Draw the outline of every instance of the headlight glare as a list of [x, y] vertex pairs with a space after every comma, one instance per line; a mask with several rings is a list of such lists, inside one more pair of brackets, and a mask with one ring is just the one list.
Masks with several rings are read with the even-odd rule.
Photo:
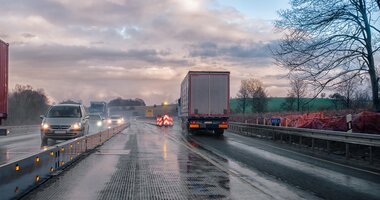
[[41, 125], [42, 129], [46, 130], [47, 128], [48, 130], [49, 126], [47, 123], [42, 123]]
[[81, 128], [81, 124], [80, 123], [76, 123], [72, 125], [71, 128], [75, 130], [77, 130]]

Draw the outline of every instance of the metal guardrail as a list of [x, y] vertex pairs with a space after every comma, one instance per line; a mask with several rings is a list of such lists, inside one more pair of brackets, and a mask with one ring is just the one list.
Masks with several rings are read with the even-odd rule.
[[370, 163], [373, 163], [373, 156], [372, 147], [380, 147], [380, 135], [369, 134], [363, 133], [350, 133], [337, 131], [333, 131], [312, 129], [301, 128], [287, 127], [274, 126], [253, 124], [240, 123], [236, 122], [229, 122], [229, 129], [230, 131], [244, 135], [255, 136], [262, 136], [271, 138], [274, 140], [279, 133], [282, 139], [282, 135], [288, 135], [291, 141], [291, 136], [297, 136], [301, 138], [311, 138], [312, 145], [312, 149], [314, 149], [315, 138], [316, 139], [328, 141], [327, 142], [326, 146], [329, 151], [330, 142], [332, 141], [346, 143], [346, 158], [349, 159], [349, 145], [351, 144], [364, 145], [369, 147], [369, 151]]
[[67, 166], [78, 158], [84, 153], [89, 151], [97, 147], [126, 128], [130, 124], [125, 124], [120, 126], [108, 129], [98, 133], [77, 138], [66, 142], [61, 143], [53, 147], [49, 147], [40, 152], [12, 162], [0, 166], [0, 189], [1, 199], [12, 199], [21, 197], [21, 196], [49, 178], [55, 172]]

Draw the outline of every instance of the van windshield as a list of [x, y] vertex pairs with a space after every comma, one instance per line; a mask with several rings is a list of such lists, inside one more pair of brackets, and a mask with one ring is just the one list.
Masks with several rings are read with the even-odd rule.
[[79, 106], [53, 106], [49, 111], [47, 117], [50, 118], [80, 118], [82, 115]]

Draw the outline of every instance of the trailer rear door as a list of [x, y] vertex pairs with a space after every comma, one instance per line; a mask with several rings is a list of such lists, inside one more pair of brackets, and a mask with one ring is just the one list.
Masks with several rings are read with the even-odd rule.
[[196, 73], [190, 74], [190, 111], [190, 115], [207, 116], [223, 116], [228, 115], [229, 109], [229, 73], [212, 73], [214, 72], [206, 73]]

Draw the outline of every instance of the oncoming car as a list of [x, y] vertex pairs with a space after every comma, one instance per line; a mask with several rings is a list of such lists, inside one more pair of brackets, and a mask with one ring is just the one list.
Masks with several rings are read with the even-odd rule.
[[124, 120], [122, 116], [118, 115], [114, 115], [110, 116], [110, 117], [107, 122], [109, 125], [119, 125], [125, 122], [124, 121]]
[[41, 116], [42, 120], [41, 127], [41, 140], [42, 144], [47, 144], [48, 139], [59, 140], [66, 140], [71, 139], [82, 136], [88, 134], [89, 128], [88, 117], [83, 106], [78, 104], [58, 104], [50, 107], [46, 115], [47, 116]]
[[92, 131], [97, 130], [102, 130], [102, 129], [104, 125], [103, 120], [104, 122], [104, 118], [103, 118], [98, 114], [89, 114], [89, 120], [88, 118], [89, 122], [90, 128]]

